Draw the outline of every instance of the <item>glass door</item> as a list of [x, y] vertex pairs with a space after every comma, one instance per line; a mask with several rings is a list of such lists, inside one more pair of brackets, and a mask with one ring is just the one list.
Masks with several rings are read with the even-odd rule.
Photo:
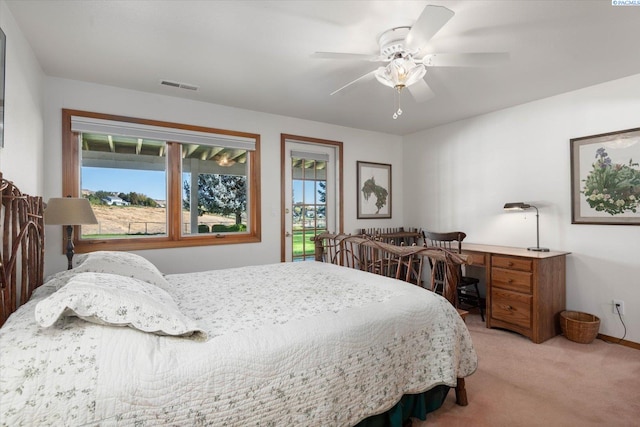
[[314, 259], [314, 246], [313, 237], [327, 231], [335, 232], [339, 230], [338, 199], [336, 147], [286, 140], [285, 144], [284, 205], [284, 261], [302, 261]]

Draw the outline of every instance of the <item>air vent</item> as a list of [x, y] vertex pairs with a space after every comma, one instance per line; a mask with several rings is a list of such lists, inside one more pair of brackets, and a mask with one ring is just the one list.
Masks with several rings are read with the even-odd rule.
[[160, 84], [173, 87], [189, 90], [197, 91], [200, 88], [197, 86], [185, 83], [175, 82], [176, 81], [161, 80]]

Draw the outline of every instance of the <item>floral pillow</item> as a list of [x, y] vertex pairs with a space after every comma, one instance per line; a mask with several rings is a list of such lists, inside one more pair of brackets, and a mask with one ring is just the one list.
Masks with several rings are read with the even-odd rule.
[[43, 327], [49, 327], [55, 324], [58, 319], [68, 316], [76, 316], [92, 323], [115, 326], [127, 326], [142, 331], [160, 335], [189, 336], [197, 340], [207, 340], [206, 332], [200, 329], [194, 321], [182, 313], [173, 299], [167, 292], [152, 284], [133, 278], [105, 273], [80, 273], [73, 276], [66, 285], [37, 304], [35, 310], [36, 322]]
[[57, 289], [59, 289], [78, 273], [88, 272], [107, 273], [129, 277], [144, 281], [155, 285], [167, 290], [170, 286], [162, 274], [155, 265], [143, 257], [129, 252], [107, 251], [97, 251], [76, 256], [76, 268], [58, 273], [48, 277], [46, 281], [49, 285], [53, 285]]
[[76, 256], [77, 264], [73, 270], [79, 272], [98, 272], [116, 274], [130, 277], [163, 287], [169, 285], [165, 278], [155, 265], [142, 256], [127, 252], [111, 251], [97, 251]]

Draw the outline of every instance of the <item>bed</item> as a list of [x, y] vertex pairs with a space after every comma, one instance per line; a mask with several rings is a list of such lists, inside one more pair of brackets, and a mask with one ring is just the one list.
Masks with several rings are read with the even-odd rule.
[[[8, 182], [3, 180], [2, 315], [8, 318], [0, 330], [0, 425], [283, 425], [352, 426], [396, 407], [401, 398], [444, 387], [453, 387], [476, 370], [477, 359], [467, 328], [449, 301], [410, 283], [351, 268], [322, 262], [284, 263], [194, 273], [165, 275], [143, 258], [126, 252], [95, 252], [76, 256], [76, 268], [42, 279], [42, 202], [21, 194]], [[18, 199], [26, 201], [21, 221], [6, 220]], [[15, 299], [16, 293], [6, 291], [14, 286], [20, 289], [18, 303], [5, 305], [5, 294]], [[18, 251], [18, 259], [28, 267], [15, 275], [17, 263], [6, 262]], [[27, 227], [26, 241], [8, 229]]]

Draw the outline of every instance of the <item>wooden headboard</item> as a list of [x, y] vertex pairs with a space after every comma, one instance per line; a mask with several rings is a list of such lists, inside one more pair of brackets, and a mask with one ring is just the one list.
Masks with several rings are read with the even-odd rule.
[[43, 216], [44, 206], [42, 197], [23, 194], [11, 181], [4, 180], [0, 171], [1, 208], [0, 215], [0, 225], [2, 237], [2, 244], [0, 248], [0, 327], [17, 308], [28, 300], [35, 289], [43, 283], [44, 267], [44, 223]]

